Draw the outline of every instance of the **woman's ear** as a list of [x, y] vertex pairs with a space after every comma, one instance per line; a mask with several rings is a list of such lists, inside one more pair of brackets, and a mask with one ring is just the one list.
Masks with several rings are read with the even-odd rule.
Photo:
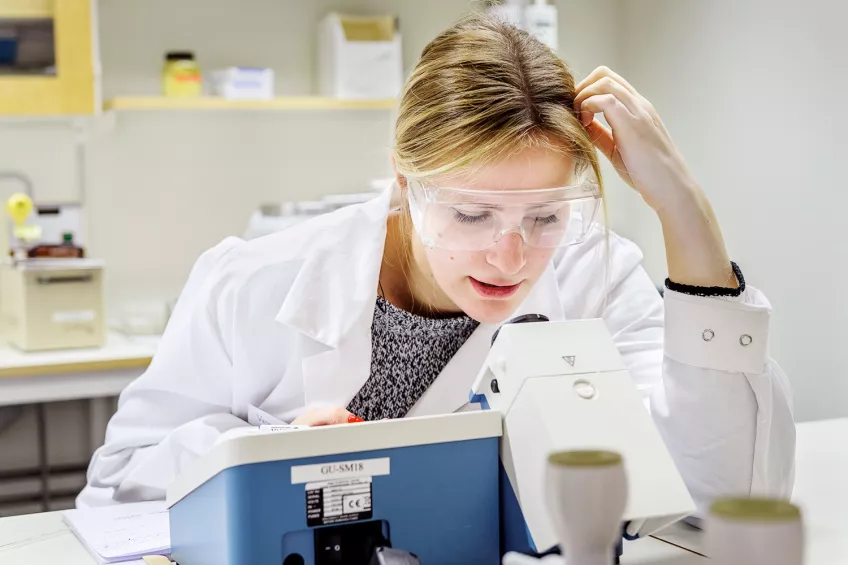
[[396, 165], [395, 160], [393, 155], [391, 158], [392, 168], [394, 172], [396, 181], [398, 188], [399, 186], [404, 193], [408, 186], [406, 177], [399, 172]]

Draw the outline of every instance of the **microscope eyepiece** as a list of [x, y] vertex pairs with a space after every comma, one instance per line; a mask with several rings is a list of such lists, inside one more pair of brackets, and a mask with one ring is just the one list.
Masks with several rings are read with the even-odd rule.
[[507, 321], [499, 328], [495, 332], [491, 340], [490, 346], [494, 345], [495, 341], [499, 334], [500, 330], [504, 325], [511, 324], [545, 322], [551, 321], [547, 316], [540, 314], [523, 314], [525, 315], [518, 316]]

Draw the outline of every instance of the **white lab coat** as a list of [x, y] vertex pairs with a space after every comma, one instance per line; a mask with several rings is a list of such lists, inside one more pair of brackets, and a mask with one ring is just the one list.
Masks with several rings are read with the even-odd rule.
[[[367, 203], [348, 207], [269, 236], [246, 242], [231, 237], [201, 256], [191, 273], [149, 370], [122, 392], [117, 413], [109, 423], [105, 445], [96, 451], [88, 471], [88, 485], [76, 502], [81, 506], [164, 498], [168, 484], [186, 463], [208, 450], [225, 431], [271, 418], [289, 422], [308, 409], [323, 406], [346, 406], [370, 376], [371, 327], [391, 194], [387, 192]], [[598, 229], [586, 243], [559, 250], [517, 313], [540, 313], [554, 320], [603, 317], [700, 509], [717, 495], [756, 493], [789, 496], [793, 479], [794, 431], [789, 388], [782, 370], [766, 356], [770, 308], [764, 296], [750, 286], [739, 301], [667, 293], [664, 302], [640, 265], [641, 252], [631, 243], [611, 234], [608, 260], [604, 233]], [[487, 353], [495, 325], [481, 324], [411, 410], [409, 416], [449, 413], [465, 408], [470, 387]], [[739, 341], [743, 333], [754, 340], [745, 348]], [[702, 339], [705, 328], [715, 333], [711, 342]]]

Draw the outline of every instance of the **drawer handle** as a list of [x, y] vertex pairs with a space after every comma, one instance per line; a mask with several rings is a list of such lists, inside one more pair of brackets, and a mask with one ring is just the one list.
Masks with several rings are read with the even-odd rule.
[[43, 276], [37, 277], [37, 283], [43, 285], [65, 283], [84, 283], [93, 281], [93, 275], [77, 275], [75, 276], [57, 276], [53, 277], [47, 276]]

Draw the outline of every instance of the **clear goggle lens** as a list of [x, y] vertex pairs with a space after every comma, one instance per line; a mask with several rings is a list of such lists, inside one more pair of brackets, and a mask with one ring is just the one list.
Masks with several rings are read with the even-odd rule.
[[601, 199], [600, 188], [597, 183], [589, 182], [564, 187], [538, 190], [518, 190], [484, 191], [465, 189], [428, 187], [415, 179], [408, 179], [410, 209], [416, 229], [425, 245], [456, 251], [479, 251], [493, 246], [503, 237], [512, 233], [518, 233], [527, 245], [538, 248], [556, 248], [583, 242], [595, 224]]

